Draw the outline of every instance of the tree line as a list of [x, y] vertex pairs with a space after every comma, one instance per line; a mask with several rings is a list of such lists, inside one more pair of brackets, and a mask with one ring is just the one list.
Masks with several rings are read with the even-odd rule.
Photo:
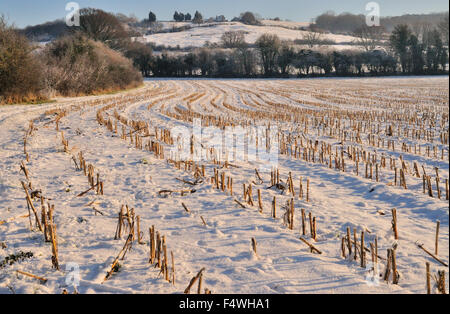
[[437, 29], [431, 30], [427, 36], [420, 38], [413, 33], [408, 25], [397, 25], [389, 38], [387, 49], [372, 49], [323, 52], [311, 49], [297, 49], [288, 43], [282, 41], [275, 35], [265, 34], [260, 37], [252, 47], [246, 43], [244, 33], [240, 32], [228, 32], [223, 35], [221, 44], [224, 49], [212, 49], [204, 48], [182, 55], [170, 55], [166, 53], [150, 58], [146, 73], [155, 76], [198, 76], [221, 77], [288, 77], [293, 75], [302, 76], [347, 76], [407, 74], [438, 74], [447, 73], [448, 55], [448, 48], [442, 35]]
[[[348, 13], [337, 14], [331, 11], [317, 16], [311, 26], [313, 29], [318, 30], [327, 31], [333, 33], [340, 33], [353, 34], [358, 29], [366, 25], [366, 16], [361, 14], [359, 15]], [[433, 25], [444, 25], [446, 22], [448, 26], [448, 20], [449, 12], [443, 13], [420, 14], [410, 15], [412, 14], [390, 17], [381, 17], [380, 22], [380, 26], [384, 29], [389, 32], [393, 31], [396, 26], [401, 24], [408, 25], [413, 28], [429, 27]]]
[[408, 25], [397, 25], [387, 40], [389, 45], [386, 49], [376, 49], [376, 42], [379, 31], [366, 30], [361, 33], [361, 45], [366, 49], [360, 50], [332, 51], [328, 52], [311, 49], [300, 49], [288, 42], [283, 42], [276, 35], [264, 34], [253, 44], [246, 43], [244, 32], [226, 32], [222, 37], [221, 43], [214, 48], [198, 48], [186, 53], [171, 54], [164, 52], [158, 55], [154, 55], [150, 45], [132, 40], [129, 32], [116, 15], [92, 8], [88, 8], [80, 10], [80, 26], [72, 28], [62, 37], [48, 44], [44, 48], [33, 46], [25, 36], [9, 25], [0, 16], [0, 102], [13, 102], [44, 99], [56, 94], [65, 95], [79, 95], [120, 89], [136, 86], [142, 82], [142, 77], [217, 77], [232, 78], [312, 76], [348, 76], [410, 74], [434, 74], [447, 73], [448, 55], [448, 33], [443, 32], [441, 28], [431, 28], [418, 34]]

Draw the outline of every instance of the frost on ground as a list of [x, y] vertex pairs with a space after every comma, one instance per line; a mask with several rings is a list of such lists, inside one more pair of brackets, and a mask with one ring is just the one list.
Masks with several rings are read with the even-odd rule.
[[[298, 29], [303, 23], [266, 21], [261, 26], [248, 25], [238, 22], [231, 22], [207, 24], [198, 26], [191, 24], [192, 28], [183, 31], [152, 34], [137, 38], [136, 40], [153, 43], [157, 45], [163, 45], [173, 47], [203, 47], [207, 42], [212, 43], [220, 43], [222, 35], [226, 32], [233, 31], [241, 31], [245, 33], [245, 41], [253, 45], [262, 34], [272, 34], [276, 35], [282, 40], [293, 40], [301, 39], [310, 32]], [[356, 41], [356, 38], [348, 35], [324, 34], [321, 39], [332, 41], [339, 45], [335, 45], [329, 46], [334, 49], [341, 50], [358, 48], [352, 43]], [[186, 23], [174, 23], [179, 27], [186, 26]]]
[[[440, 220], [438, 259], [448, 264], [449, 245], [448, 204], [445, 184], [449, 177], [448, 110], [448, 77], [420, 78], [273, 80], [167, 80], [149, 81], [141, 88], [115, 95], [58, 100], [55, 104], [32, 106], [0, 106], [0, 293], [52, 293], [73, 292], [75, 282], [79, 293], [182, 293], [192, 278], [203, 268], [203, 287], [217, 293], [426, 293], [425, 263], [430, 262], [432, 293], [436, 292], [434, 277], [442, 269], [448, 279], [448, 269], [419, 248], [418, 244], [435, 254], [436, 223]], [[265, 167], [262, 160], [232, 160], [232, 151], [225, 151], [196, 135], [193, 146], [216, 157], [189, 164], [174, 161], [175, 126], [186, 132], [188, 156], [194, 119], [200, 119], [202, 126], [261, 126], [266, 130], [278, 130], [271, 142], [279, 144], [278, 164], [279, 184], [273, 187], [270, 171], [254, 171]], [[54, 205], [53, 218], [56, 229], [59, 270], [52, 269], [52, 245], [37, 228], [33, 212], [30, 217], [21, 181], [33, 184], [29, 192], [45, 197], [44, 205]], [[125, 243], [127, 230], [115, 241], [119, 212], [123, 204], [140, 216], [141, 245], [136, 241], [107, 281], [105, 277]], [[166, 240], [170, 283], [154, 264], [149, 264], [149, 229], [153, 226]], [[346, 259], [342, 255], [342, 240], [346, 241], [347, 228], [355, 230], [358, 244], [364, 231], [367, 267], [362, 267], [359, 255], [355, 261], [346, 248]], [[388, 281], [374, 274], [370, 246], [378, 242], [377, 270], [385, 275], [387, 250], [395, 248], [398, 284], [393, 284], [392, 271]], [[103, 195], [90, 185], [83, 171], [76, 169], [80, 151], [103, 183]], [[250, 133], [248, 142], [266, 146], [264, 133]], [[428, 175], [434, 197], [423, 191], [423, 172]], [[309, 213], [316, 223], [316, 240], [311, 235]], [[398, 240], [395, 239], [392, 212], [396, 208]], [[41, 203], [37, 196], [33, 202], [41, 221]], [[302, 234], [302, 208], [306, 214], [306, 235]], [[17, 270], [46, 279], [46, 284]], [[293, 220], [289, 214], [291, 198], [294, 202]], [[175, 278], [173, 283], [171, 252], [174, 256]], [[242, 193], [251, 186], [251, 200]], [[311, 251], [300, 237], [320, 251]], [[436, 183], [437, 174], [441, 195], [438, 199]], [[28, 180], [20, 166], [22, 161], [28, 173]], [[271, 210], [276, 197], [276, 219]], [[26, 150], [29, 160], [24, 153], [24, 138], [27, 133]], [[256, 255], [252, 246], [252, 237], [256, 240]], [[261, 212], [257, 195], [259, 189], [261, 194]], [[300, 181], [304, 192], [300, 198]], [[307, 180], [310, 184], [307, 202]], [[228, 178], [232, 179], [233, 194]]]

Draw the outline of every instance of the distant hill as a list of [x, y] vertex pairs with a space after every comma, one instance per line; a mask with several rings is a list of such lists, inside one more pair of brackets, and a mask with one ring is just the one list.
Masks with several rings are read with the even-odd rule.
[[401, 24], [405, 24], [413, 26], [419, 24], [428, 24], [435, 25], [439, 23], [447, 16], [448, 16], [449, 12], [444, 12], [440, 13], [424, 14], [419, 14], [409, 15], [411, 14], [401, 16], [391, 17], [382, 18], [381, 21], [382, 25], [386, 28], [387, 31], [392, 31], [396, 25]]
[[[319, 29], [331, 32], [331, 33], [344, 34], [354, 33], [359, 28], [365, 24], [366, 18], [364, 15], [356, 15], [348, 13], [343, 13], [338, 15], [328, 12], [317, 17], [312, 25], [313, 28]], [[411, 14], [399, 16], [387, 17], [382, 17], [380, 23], [390, 33], [397, 24], [406, 24], [412, 26], [419, 24], [427, 24], [436, 25], [444, 19], [448, 14], [448, 12], [440, 12], [442, 13], [420, 14]]]
[[46, 22], [46, 23], [33, 26], [29, 26], [19, 31], [29, 39], [33, 41], [40, 42], [47, 42], [63, 36], [70, 32], [69, 28], [63, 20], [54, 20], [56, 21]]
[[[130, 34], [135, 40], [146, 43], [151, 43], [161, 51], [160, 47], [165, 47], [175, 49], [188, 49], [202, 47], [208, 44], [215, 45], [220, 44], [221, 38], [224, 33], [228, 31], [242, 31], [245, 35], [245, 39], [249, 44], [253, 44], [259, 36], [265, 33], [274, 34], [278, 35], [283, 40], [294, 41], [302, 39], [306, 34], [310, 33], [308, 28], [310, 23], [266, 20], [261, 20], [260, 25], [247, 25], [240, 22], [231, 22], [195, 24], [187, 22], [162, 21], [152, 25], [141, 25], [137, 26], [138, 23], [123, 23]], [[32, 41], [39, 42], [49, 42], [54, 40], [71, 32], [62, 19], [38, 25], [27, 27], [19, 31]], [[352, 42], [356, 39], [351, 36], [327, 34], [322, 39], [334, 44], [336, 49], [340, 49], [353, 48]]]
[[[201, 47], [207, 43], [218, 43], [222, 34], [226, 31], [239, 30], [245, 32], [247, 41], [253, 43], [259, 35], [266, 32], [278, 34], [283, 40], [294, 40], [299, 39], [310, 30], [318, 30], [340, 35], [351, 35], [365, 23], [365, 16], [346, 13], [338, 14], [327, 12], [317, 17], [313, 23], [292, 22], [268, 20], [261, 20], [260, 26], [246, 25], [239, 22], [211, 23], [196, 25], [189, 22], [157, 22], [151, 29], [146, 25], [139, 25], [144, 23], [134, 23], [122, 21], [130, 33], [130, 36], [137, 37], [139, 41], [149, 42], [170, 47]], [[70, 33], [70, 29], [62, 19], [24, 28], [20, 32], [33, 41], [40, 42], [48, 42]], [[411, 26], [427, 24], [436, 25], [442, 21], [449, 12], [427, 14], [412, 14], [381, 18], [381, 25], [390, 33], [397, 24], [407, 24]], [[333, 41], [337, 44], [342, 43], [348, 44], [355, 39], [348, 36], [335, 36], [327, 35], [325, 39]]]
[[[246, 43], [254, 44], [259, 37], [264, 34], [276, 34], [281, 40], [290, 41], [301, 40], [305, 36], [311, 32], [307, 30], [308, 23], [288, 22], [280, 22], [280, 23], [265, 21], [261, 21], [261, 25], [247, 25], [240, 22], [230, 22], [194, 25], [178, 32], [162, 32], [135, 37], [135, 40], [146, 43], [152, 43], [154, 46], [177, 47], [181, 49], [220, 45], [222, 35], [227, 32], [243, 32]], [[326, 40], [334, 45], [344, 45], [344, 48], [352, 48], [355, 37], [343, 35], [324, 34], [322, 39]], [[166, 29], [169, 25], [176, 28], [181, 25], [165, 22], [163, 24]]]

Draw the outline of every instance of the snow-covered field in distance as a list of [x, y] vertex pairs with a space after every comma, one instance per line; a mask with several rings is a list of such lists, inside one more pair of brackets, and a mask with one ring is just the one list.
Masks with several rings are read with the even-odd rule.
[[270, 26], [275, 26], [288, 28], [293, 29], [298, 29], [303, 27], [307, 27], [311, 25], [311, 23], [307, 22], [284, 21], [280, 20], [281, 21], [272, 20], [261, 20], [261, 22], [263, 25]]
[[[258, 26], [246, 25], [239, 22], [234, 22], [216, 23], [197, 26], [192, 24], [192, 28], [185, 31], [170, 33], [159, 33], [145, 36], [140, 38], [135, 39], [142, 42], [151, 42], [157, 45], [163, 45], [173, 47], [179, 46], [180, 48], [191, 47], [203, 47], [206, 42], [215, 43], [220, 43], [222, 35], [226, 32], [231, 31], [243, 31], [245, 34], [245, 40], [249, 43], [255, 43], [258, 38], [264, 34], [275, 34], [279, 36], [281, 40], [292, 40], [301, 39], [309, 32], [293, 29], [288, 29], [287, 27], [297, 28], [301, 25], [305, 25], [305, 23], [287, 22], [265, 21], [262, 26]], [[344, 45], [346, 44], [354, 42], [355, 38], [351, 36], [331, 34], [324, 34], [322, 37], [323, 40], [332, 40], [337, 44], [343, 44], [343, 45], [331, 46], [337, 50], [354, 48], [352, 49], [358, 49], [353, 45]], [[162, 22], [165, 29], [175, 26], [178, 27], [187, 25], [187, 23]]]

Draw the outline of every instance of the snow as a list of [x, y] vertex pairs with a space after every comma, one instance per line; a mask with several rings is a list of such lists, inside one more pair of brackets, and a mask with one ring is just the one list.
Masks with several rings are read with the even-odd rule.
[[[242, 31], [246, 34], [245, 37], [246, 42], [253, 44], [262, 34], [274, 34], [283, 40], [290, 40], [301, 39], [307, 32], [278, 26], [271, 23], [267, 26], [265, 22], [262, 26], [245, 25], [239, 22], [227, 22], [223, 23], [218, 23], [203, 25], [185, 31], [172, 33], [161, 33], [149, 35], [136, 39], [145, 42], [151, 42], [157, 45], [162, 45], [174, 47], [180, 46], [180, 48], [193, 47], [203, 47], [206, 42], [215, 43], [219, 43], [223, 34], [229, 31]], [[324, 34], [322, 39], [333, 40], [338, 44], [343, 43], [350, 43], [356, 40], [353, 36], [330, 34]], [[355, 47], [348, 44], [348, 48]]]
[[308, 22], [283, 21], [267, 20], [263, 20], [260, 22], [264, 25], [268, 26], [272, 26], [283, 27], [291, 29], [298, 29], [304, 27], [308, 27], [312, 24]]
[[[216, 190], [209, 180], [213, 174], [214, 164], [205, 162], [207, 181], [196, 186], [196, 193], [182, 197], [177, 193], [163, 198], [157, 193], [163, 189], [176, 190], [191, 188], [176, 178], [194, 182], [192, 173], [177, 169], [148, 151], [138, 149], [96, 122], [97, 110], [109, 104], [115, 105], [104, 114], [113, 118], [114, 109], [125, 118], [149, 122], [151, 131], [154, 127], [171, 129], [176, 126], [192, 127], [190, 123], [172, 118], [166, 114], [176, 112], [175, 108], [189, 108], [195, 112], [239, 119], [241, 115], [222, 104], [250, 110], [265, 100], [302, 108], [325, 109], [310, 102], [343, 110], [380, 110], [392, 113], [399, 110], [395, 105], [411, 103], [446, 116], [444, 120], [448, 132], [448, 77], [413, 78], [289, 80], [148, 80], [142, 88], [113, 95], [60, 99], [55, 104], [0, 106], [0, 222], [0, 241], [8, 246], [0, 251], [0, 262], [8, 255], [31, 251], [35, 255], [28, 260], [0, 269], [0, 293], [60, 293], [64, 290], [74, 291], [70, 280], [74, 265], [79, 267], [80, 282], [77, 290], [82, 293], [182, 293], [191, 279], [201, 268], [206, 267], [203, 286], [215, 293], [425, 293], [425, 262], [430, 262], [433, 275], [439, 270], [449, 271], [417, 247], [416, 240], [433, 252], [436, 221], [440, 220], [439, 257], [448, 263], [449, 247], [448, 202], [422, 194], [422, 180], [407, 175], [408, 190], [386, 184], [393, 181], [393, 172], [382, 170], [380, 183], [355, 175], [353, 165], [348, 163], [346, 172], [340, 172], [318, 163], [310, 163], [283, 155], [279, 156], [279, 170], [282, 181], [291, 171], [297, 193], [299, 177], [311, 180], [311, 202], [295, 198], [294, 231], [283, 225], [281, 206], [292, 197], [268, 188], [271, 173], [260, 173], [265, 184], [253, 186], [254, 198], [258, 188], [262, 189], [263, 213], [259, 213], [257, 207], [240, 207], [234, 200], [242, 201], [242, 184], [257, 180], [254, 169], [259, 166], [258, 161], [236, 162], [238, 168], [220, 169], [233, 177], [234, 195]], [[122, 268], [107, 281], [102, 282], [113, 261], [125, 243], [125, 238], [114, 240], [118, 213], [122, 204], [128, 204], [140, 217], [144, 243], [149, 241], [148, 229], [152, 225], [166, 237], [168, 251], [172, 251], [175, 257], [176, 283], [172, 285], [159, 275], [159, 270], [148, 264], [149, 246], [135, 243], [124, 261], [120, 261]], [[371, 284], [369, 273], [356, 262], [341, 257], [340, 244], [348, 226], [366, 232], [366, 245], [378, 235], [379, 255], [386, 258], [386, 250], [397, 242], [397, 262], [400, 279], [398, 286], [381, 280], [378, 284]], [[51, 246], [37, 229], [30, 231], [28, 218], [18, 218], [28, 213], [21, 181], [27, 181], [19, 166], [24, 159], [23, 138], [31, 119], [37, 128], [28, 139], [29, 162], [25, 162], [34, 189], [39, 189], [55, 206], [55, 217], [61, 271], [52, 270]], [[438, 166], [442, 180], [449, 178], [448, 145], [440, 145], [436, 138], [434, 144], [448, 151], [444, 159], [362, 145], [366, 150], [402, 158], [409, 163], [416, 161], [434, 178], [433, 168]], [[85, 176], [75, 168], [72, 158], [83, 151], [86, 161], [94, 166], [104, 183], [106, 195], [87, 194], [82, 197], [76, 196], [89, 187]], [[321, 255], [312, 253], [300, 240], [300, 207], [317, 218], [317, 242], [308, 235], [304, 238], [322, 251]], [[64, 153], [61, 141], [61, 133], [55, 130], [54, 116], [45, 113], [58, 108], [67, 109], [67, 115], [60, 120], [59, 128], [69, 142], [70, 153]], [[399, 240], [394, 239], [391, 222], [393, 208], [397, 208]], [[17, 269], [48, 279], [47, 284], [40, 284], [38, 280], [15, 274]], [[270, 206], [273, 196], [277, 197], [278, 219], [270, 218]], [[319, 139], [333, 144], [333, 149], [340, 146], [336, 139], [321, 135]], [[184, 98], [194, 93], [206, 94], [189, 104]], [[252, 251], [251, 240], [254, 236], [257, 242], [257, 256]], [[347, 103], [338, 104], [335, 97], [342, 97]], [[291, 129], [294, 125], [279, 125], [282, 130]], [[182, 202], [191, 210], [189, 214], [182, 208]], [[305, 136], [315, 138], [315, 129]], [[417, 139], [416, 144], [427, 145], [426, 141]], [[385, 261], [380, 261], [380, 272], [384, 270]], [[397, 147], [404, 138], [396, 138]], [[105, 215], [96, 214], [92, 206]], [[210, 105], [214, 98], [217, 108]], [[208, 225], [202, 225], [202, 216]]]

